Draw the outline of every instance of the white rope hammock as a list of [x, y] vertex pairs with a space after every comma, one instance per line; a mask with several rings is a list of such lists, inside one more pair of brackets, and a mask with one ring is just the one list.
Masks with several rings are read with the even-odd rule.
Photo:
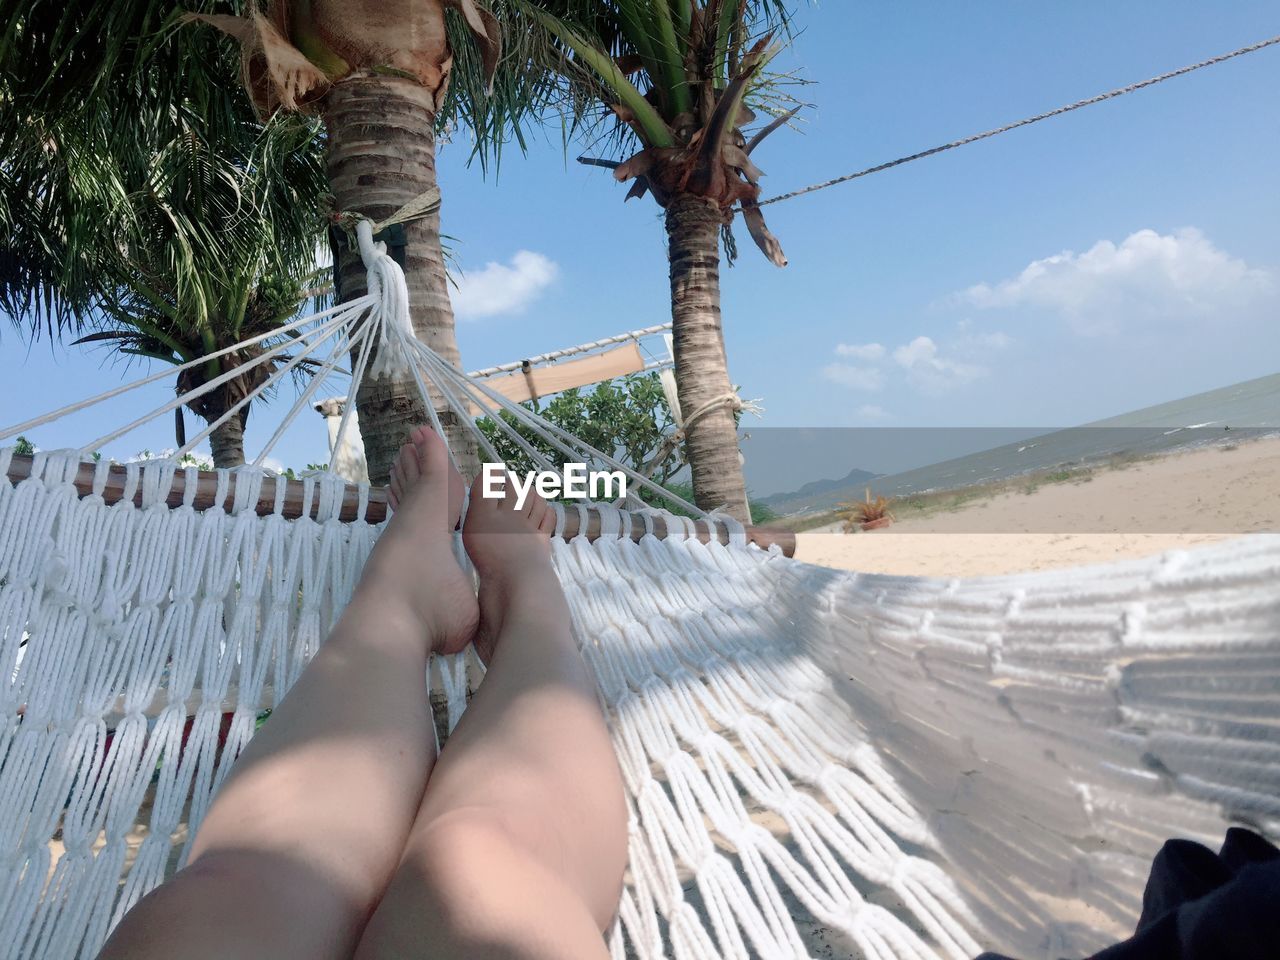
[[[554, 559], [573, 612], [575, 636], [597, 681], [627, 786], [631, 864], [610, 947], [614, 958], [809, 957], [819, 926], [838, 957], [964, 959], [990, 947], [1030, 958], [1084, 955], [1132, 931], [1150, 858], [1169, 835], [1215, 842], [1231, 821], [1280, 836], [1280, 535], [1259, 535], [1188, 553], [1096, 568], [967, 581], [868, 576], [810, 567], [748, 545], [742, 527], [721, 518], [729, 544], [698, 542], [690, 521], [598, 505], [604, 536], [554, 540]], [[28, 478], [0, 490], [0, 856], [0, 941], [14, 958], [91, 958], [126, 909], [178, 867], [217, 786], [254, 731], [259, 711], [279, 702], [342, 610], [381, 527], [366, 520], [367, 488], [352, 520], [339, 519], [345, 486], [332, 474], [304, 479], [301, 519], [284, 519], [285, 488], [254, 466], [219, 472], [213, 506], [195, 508], [196, 473], [166, 461], [127, 465], [124, 496], [105, 502], [110, 466], [98, 463], [89, 496], [75, 487], [84, 450], [37, 453]], [[456, 372], [409, 333], [402, 277], [364, 232], [370, 295], [294, 325], [293, 359], [307, 350], [334, 360], [359, 349], [347, 410], [376, 342], [380, 370], [395, 364], [458, 411], [482, 394], [567, 455], [607, 457]], [[450, 730], [465, 708], [466, 658], [434, 658], [426, 679], [447, 698]], [[631, 525], [663, 522], [668, 537], [630, 540]], [[48, 420], [40, 417], [0, 433], [0, 439]], [[13, 449], [1, 449], [0, 471], [8, 476]], [[181, 478], [183, 504], [166, 503]]]

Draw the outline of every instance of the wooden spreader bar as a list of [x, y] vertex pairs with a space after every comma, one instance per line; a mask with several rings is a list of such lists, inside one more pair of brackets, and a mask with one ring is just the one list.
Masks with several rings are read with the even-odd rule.
[[[276, 498], [276, 485], [282, 482], [286, 485], [282, 515], [293, 520], [302, 515], [304, 485], [302, 480], [268, 476], [264, 481], [255, 509], [260, 516], [274, 513]], [[788, 558], [795, 555], [796, 534], [786, 530], [747, 526], [746, 539], [765, 550], [776, 544]], [[200, 471], [192, 506], [202, 509], [214, 506], [218, 478], [214, 472]], [[103, 497], [108, 505], [124, 499], [127, 471], [122, 465], [109, 466]], [[379, 523], [387, 517], [386, 488], [370, 488], [364, 518], [368, 523]], [[347, 484], [338, 516], [343, 522], [355, 521], [359, 516], [359, 490], [356, 485]], [[8, 480], [15, 485], [31, 475], [32, 456], [13, 454], [7, 474]], [[96, 463], [81, 463], [73, 482], [83, 497], [92, 493]], [[175, 473], [166, 502], [171, 508], [183, 504], [186, 491], [186, 474], [180, 470]], [[713, 536], [721, 543], [728, 543], [728, 532], [719, 524], [713, 531], [707, 522], [695, 521], [698, 540], [709, 543]], [[586, 536], [593, 541], [601, 535], [601, 516], [595, 508], [589, 507]], [[579, 534], [579, 510], [566, 510], [564, 538], [571, 539]], [[666, 539], [668, 532], [664, 519], [656, 516], [653, 521], [654, 535], [659, 539]], [[637, 541], [645, 534], [645, 528], [638, 518], [633, 518], [630, 538]], [[236, 480], [234, 472], [230, 478], [226, 502], [233, 503]], [[134, 494], [133, 501], [140, 506], [142, 495], [140, 487]], [[310, 516], [316, 516], [318, 498], [314, 497]]]

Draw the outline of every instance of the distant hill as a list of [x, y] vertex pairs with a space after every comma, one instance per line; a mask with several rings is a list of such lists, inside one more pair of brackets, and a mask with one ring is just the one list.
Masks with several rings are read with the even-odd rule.
[[762, 498], [757, 501], [768, 506], [783, 516], [793, 514], [829, 510], [839, 503], [862, 496], [865, 487], [880, 474], [854, 468], [844, 478], [816, 480], [805, 484], [796, 491], [775, 494]]

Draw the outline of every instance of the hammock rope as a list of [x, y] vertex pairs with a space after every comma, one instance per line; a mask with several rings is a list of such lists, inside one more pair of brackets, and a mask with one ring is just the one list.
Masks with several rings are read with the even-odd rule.
[[1032, 124], [1137, 91], [1156, 84], [1280, 43], [1279, 35], [1148, 79], [1106, 92], [986, 131], [828, 180], [759, 201], [755, 206], [764, 206], [796, 198], [992, 137]]
[[[1089, 954], [1131, 930], [1151, 856], [1170, 835], [1215, 843], [1230, 822], [1280, 836], [1280, 535], [1257, 535], [1187, 553], [1095, 568], [972, 580], [867, 576], [811, 567], [748, 545], [749, 532], [729, 517], [690, 518], [590, 504], [599, 526], [593, 541], [588, 505], [557, 506], [553, 559], [572, 613], [574, 637], [595, 679], [623, 774], [629, 818], [629, 874], [608, 943], [613, 960], [799, 958], [816, 953], [815, 928], [839, 954], [882, 960], [965, 960], [986, 947], [1034, 957]], [[217, 471], [212, 501], [197, 508], [200, 472], [169, 461], [86, 465], [81, 450], [37, 452], [22, 480], [0, 484], [0, 939], [19, 960], [91, 959], [125, 911], [182, 865], [212, 797], [254, 732], [260, 711], [278, 704], [339, 617], [382, 526], [369, 522], [370, 490], [362, 485], [353, 517], [343, 520], [348, 486], [331, 472], [303, 478], [298, 520], [284, 517], [290, 484], [253, 466]], [[435, 395], [465, 423], [482, 398], [510, 416], [493, 418], [515, 440], [521, 426], [554, 449], [616, 461], [454, 368], [412, 336], [400, 269], [370, 242], [370, 296], [292, 325], [311, 350], [357, 348], [347, 412], [376, 347], [381, 372], [411, 375], [424, 398]], [[466, 709], [468, 677], [484, 670], [470, 652], [429, 662], [423, 683], [444, 698], [450, 731]], [[0, 447], [0, 472], [9, 478], [20, 458]]]
[[[295, 332], [307, 324], [326, 319], [338, 313], [357, 313], [372, 306], [374, 300], [366, 296], [284, 324], [268, 335], [257, 335], [178, 366], [160, 369], [155, 373], [110, 389], [92, 397], [69, 404], [52, 411], [0, 430], [0, 442], [117, 397], [132, 390], [181, 373], [240, 350], [257, 345], [268, 337]], [[227, 380], [206, 383], [182, 396], [187, 400], [196, 399]], [[154, 411], [132, 424], [129, 429], [162, 415], [166, 410]], [[88, 445], [80, 449], [90, 453], [93, 445]]]

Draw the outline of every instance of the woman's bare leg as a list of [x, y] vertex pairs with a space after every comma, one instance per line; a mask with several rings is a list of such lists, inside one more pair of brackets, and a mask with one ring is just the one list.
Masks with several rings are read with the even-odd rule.
[[621, 777], [592, 682], [570, 632], [569, 612], [551, 563], [548, 537], [555, 515], [540, 498], [516, 512], [513, 500], [485, 500], [474, 487], [463, 539], [480, 575], [481, 632], [476, 645], [490, 669], [434, 768], [399, 869], [357, 949], [356, 960], [395, 960], [430, 957], [434, 960], [569, 960], [607, 957], [602, 935], [617, 908], [626, 858], [626, 812]]
[[455, 652], [472, 639], [479, 615], [470, 581], [456, 564], [450, 545], [462, 502], [463, 482], [449, 465], [444, 444], [430, 431], [418, 430], [401, 452], [393, 473], [391, 499], [400, 505], [371, 555], [360, 582], [338, 625], [268, 722], [248, 746], [217, 795], [196, 836], [189, 866], [140, 902], [123, 920], [102, 952], [101, 960], [167, 958], [347, 960], [400, 858], [436, 752], [424, 676], [429, 650]]

